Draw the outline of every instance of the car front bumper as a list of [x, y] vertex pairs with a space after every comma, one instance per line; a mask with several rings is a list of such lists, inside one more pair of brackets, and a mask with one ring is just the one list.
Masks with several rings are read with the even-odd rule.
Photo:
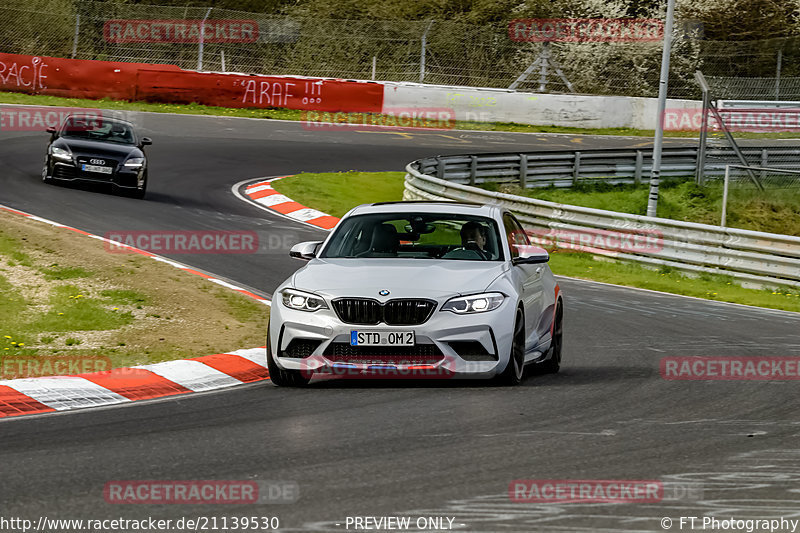
[[144, 167], [126, 167], [123, 165], [117, 165], [113, 172], [109, 174], [82, 171], [77, 164], [58, 161], [53, 161], [50, 177], [55, 180], [69, 182], [101, 183], [112, 184], [122, 188], [129, 188], [134, 189], [140, 187], [144, 171]]
[[[406, 326], [372, 325], [356, 325], [342, 322], [331, 308], [309, 313], [288, 308], [276, 297], [271, 312], [269, 338], [272, 358], [280, 368], [301, 371], [309, 375], [319, 374], [346, 377], [375, 377], [420, 379], [429, 378], [489, 378], [504, 370], [510, 354], [516, 309], [515, 304], [507, 298], [499, 308], [489, 312], [463, 315], [440, 311], [442, 301], [424, 324]], [[352, 331], [366, 332], [413, 331], [415, 338], [414, 347], [351, 347], [350, 342]]]

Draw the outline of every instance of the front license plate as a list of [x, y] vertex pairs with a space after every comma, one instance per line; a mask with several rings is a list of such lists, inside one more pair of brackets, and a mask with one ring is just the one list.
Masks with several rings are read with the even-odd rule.
[[361, 331], [351, 330], [350, 346], [413, 346], [415, 343], [414, 331]]
[[82, 170], [88, 172], [92, 172], [106, 174], [111, 174], [113, 170], [112, 167], [107, 167], [103, 166], [86, 164], [82, 164], [81, 167]]

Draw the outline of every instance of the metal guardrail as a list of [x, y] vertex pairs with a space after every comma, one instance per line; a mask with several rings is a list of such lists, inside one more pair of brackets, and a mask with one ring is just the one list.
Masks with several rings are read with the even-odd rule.
[[[407, 166], [404, 200], [447, 200], [502, 205], [516, 213], [536, 242], [561, 248], [585, 251], [602, 256], [634, 261], [659, 267], [670, 267], [689, 272], [722, 274], [731, 276], [739, 281], [771, 286], [780, 285], [800, 288], [800, 237], [789, 236], [608, 211], [568, 205], [484, 190], [468, 185], [482, 182], [483, 177], [500, 175], [515, 179], [525, 176], [530, 181], [532, 177], [531, 168], [537, 168], [537, 172], [545, 172], [548, 167], [540, 163], [567, 162], [569, 152], [522, 154], [495, 154], [464, 156], [443, 156], [415, 161]], [[547, 180], [571, 184], [572, 179], [559, 177], [563, 169], [551, 167]], [[670, 162], [685, 155], [673, 149]], [[637, 150], [613, 151], [628, 157]], [[576, 154], [572, 160], [582, 160], [582, 156]]]
[[[456, 183], [474, 186], [489, 181], [505, 183], [518, 182], [521, 187], [570, 187], [581, 181], [600, 180], [610, 183], [639, 183], [648, 179], [652, 166], [652, 149], [596, 149], [580, 151], [546, 151], [531, 153], [507, 153], [437, 157], [424, 158], [416, 162], [420, 172]], [[696, 147], [682, 148], [663, 148], [661, 171], [661, 178], [694, 176], [699, 152]], [[749, 160], [758, 161], [759, 166], [768, 167], [771, 161], [779, 161], [782, 169], [800, 169], [800, 147], [742, 147], [742, 151]], [[723, 179], [726, 165], [741, 164], [734, 151], [726, 147], [706, 149], [705, 178]]]

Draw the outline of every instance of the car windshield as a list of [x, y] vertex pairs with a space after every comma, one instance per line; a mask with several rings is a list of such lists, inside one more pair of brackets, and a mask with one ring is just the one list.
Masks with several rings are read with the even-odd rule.
[[340, 223], [320, 257], [325, 258], [391, 258], [496, 261], [503, 260], [498, 227], [492, 219], [480, 216], [422, 213], [386, 213], [382, 214], [356, 215], [347, 218]]
[[135, 144], [135, 136], [132, 127], [126, 123], [122, 122], [94, 117], [69, 117], [62, 128], [61, 137], [74, 138], [106, 142], [112, 142], [122, 144]]

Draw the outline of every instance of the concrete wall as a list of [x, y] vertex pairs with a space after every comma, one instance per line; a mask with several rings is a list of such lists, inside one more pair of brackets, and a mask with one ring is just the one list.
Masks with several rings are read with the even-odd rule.
[[[606, 128], [625, 127], [639, 129], [656, 129], [657, 99], [636, 97], [571, 95], [526, 93], [501, 89], [486, 89], [466, 87], [425, 85], [410, 83], [384, 82], [384, 113], [399, 108], [448, 108], [454, 110], [456, 119], [486, 122], [514, 122], [523, 124], [591, 128]], [[701, 109], [701, 102], [689, 100], [667, 100], [667, 109]]]

